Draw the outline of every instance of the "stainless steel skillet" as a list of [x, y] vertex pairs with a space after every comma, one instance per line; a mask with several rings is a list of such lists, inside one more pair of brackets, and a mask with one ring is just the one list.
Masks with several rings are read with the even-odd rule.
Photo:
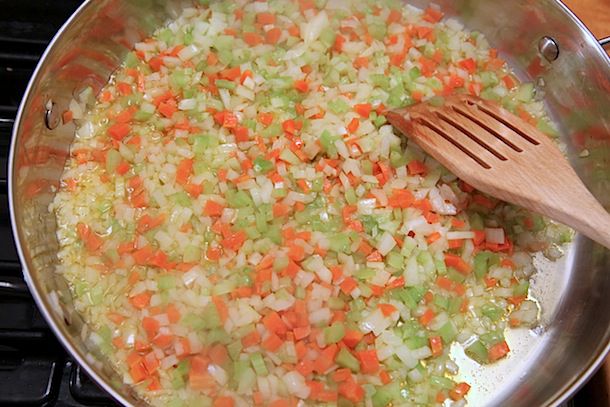
[[[74, 131], [72, 125], [62, 125], [59, 117], [75, 94], [89, 86], [95, 91], [101, 88], [131, 46], [176, 13], [182, 4], [179, 0], [88, 0], [71, 18], [57, 35], [45, 53], [34, 75], [21, 105], [14, 130], [9, 168], [9, 191], [13, 227], [27, 283], [44, 316], [64, 345], [98, 383], [124, 404], [144, 405], [98, 355], [95, 346], [88, 341], [85, 326], [73, 309], [68, 288], [53, 272], [57, 257], [54, 217], [47, 210], [62, 171]], [[481, 0], [438, 0], [438, 4], [451, 15], [457, 16], [468, 28], [481, 31], [526, 79], [534, 80], [549, 109], [558, 123], [572, 163], [583, 180], [607, 208], [610, 203], [610, 60], [595, 39], [575, 16], [557, 0], [519, 0], [496, 2]], [[473, 406], [525, 406], [558, 405], [583, 384], [603, 360], [610, 347], [610, 252], [578, 236], [559, 264], [542, 264], [533, 288], [543, 307], [543, 326], [534, 332], [514, 331], [509, 338], [515, 351], [511, 358], [492, 367], [481, 368], [465, 360], [461, 362], [461, 373], [476, 385], [469, 398]], [[425, 6], [428, 2], [415, 0], [414, 5]]]

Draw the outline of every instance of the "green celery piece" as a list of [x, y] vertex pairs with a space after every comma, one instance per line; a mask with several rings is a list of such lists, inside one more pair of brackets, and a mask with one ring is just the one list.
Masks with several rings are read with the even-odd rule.
[[183, 257], [183, 261], [188, 263], [193, 262], [198, 262], [201, 258], [201, 250], [199, 247], [192, 245], [188, 245], [190, 246], [186, 246], [185, 251]]
[[336, 357], [335, 361], [338, 365], [343, 367], [348, 368], [354, 372], [354, 373], [358, 373], [360, 370], [360, 364], [357, 358], [352, 355], [347, 349], [341, 348]]
[[340, 114], [348, 112], [350, 109], [349, 105], [343, 100], [343, 99], [340, 98], [333, 100], [328, 103], [328, 109], [335, 114]]
[[467, 356], [481, 364], [484, 364], [488, 362], [488, 351], [484, 344], [481, 341], [477, 340], [465, 349], [465, 352]]
[[232, 36], [226, 35], [218, 35], [220, 36], [215, 36], [213, 40], [213, 47], [220, 51], [225, 51], [223, 50], [231, 51], [233, 47], [234, 42], [234, 38]]
[[228, 353], [229, 351], [229, 356], [231, 356], [231, 359], [235, 360], [238, 358], [242, 348], [241, 341], [234, 341], [236, 342], [231, 342], [227, 348]]
[[215, 81], [215, 85], [219, 88], [221, 88], [231, 90], [235, 90], [237, 86], [235, 82], [227, 80], [222, 79], [218, 79]]
[[353, 272], [353, 276], [360, 280], [368, 281], [369, 280], [374, 277], [376, 273], [375, 270], [368, 268], [360, 268], [360, 269]]
[[268, 371], [261, 353], [258, 352], [251, 355], [250, 360], [251, 363], [253, 368], [258, 375], [263, 376], [267, 376], [269, 372]]
[[502, 332], [498, 331], [492, 331], [479, 336], [480, 341], [485, 345], [488, 347], [490, 347], [505, 340], [505, 338]]
[[461, 297], [454, 297], [450, 299], [448, 309], [449, 314], [454, 315], [460, 312], [463, 300]]
[[388, 76], [380, 74], [371, 74], [370, 78], [374, 85], [380, 87], [385, 90], [389, 90], [390, 88], [390, 79]]
[[216, 307], [214, 304], [208, 304], [205, 308], [204, 306], [201, 316], [206, 327], [210, 329], [218, 328], [222, 326], [222, 323]]
[[193, 137], [193, 150], [195, 154], [200, 155], [204, 153], [207, 149], [216, 147], [220, 144], [217, 138], [210, 135], [199, 135]]
[[482, 279], [487, 273], [489, 268], [489, 264], [488, 264], [490, 257], [491, 253], [486, 251], [481, 251], [475, 256], [474, 261], [474, 271], [475, 275], [478, 280]]
[[170, 196], [170, 200], [175, 203], [181, 206], [186, 207], [190, 207], [192, 203], [191, 197], [185, 192], [184, 191], [180, 191]]
[[324, 338], [326, 344], [331, 344], [338, 343], [345, 335], [345, 328], [343, 323], [339, 322], [334, 322], [331, 326], [324, 328], [323, 332]]
[[387, 407], [393, 400], [401, 399], [401, 390], [399, 382], [394, 381], [384, 386], [376, 388], [372, 398], [373, 407]]
[[183, 70], [175, 70], [170, 76], [170, 82], [174, 87], [179, 88], [184, 88], [188, 83], [188, 78], [185, 71]]
[[115, 171], [118, 166], [122, 160], [122, 156], [121, 155], [118, 151], [114, 149], [111, 149], [107, 151], [106, 158], [106, 171], [110, 174], [114, 174]]
[[229, 190], [226, 194], [226, 198], [227, 202], [231, 207], [236, 208], [252, 207], [254, 204], [250, 196], [247, 192], [241, 190], [239, 191], [235, 191]]
[[488, 317], [489, 318], [494, 322], [496, 322], [501, 319], [504, 313], [504, 311], [502, 308], [495, 306], [491, 304], [485, 304], [481, 307], [481, 311], [483, 315]]
[[436, 306], [444, 310], [447, 310], [449, 306], [450, 300], [449, 298], [441, 295], [436, 295], [433, 302]]
[[336, 36], [336, 32], [330, 27], [326, 27], [321, 31], [319, 39], [326, 47], [329, 47], [333, 45], [335, 41]]
[[330, 244], [329, 245], [329, 249], [338, 253], [349, 253], [351, 252], [350, 248], [351, 244], [349, 237], [346, 233], [339, 233], [329, 237]]
[[529, 102], [533, 99], [534, 95], [534, 85], [531, 83], [525, 83], [521, 85], [520, 85], [516, 92], [515, 97], [518, 101], [525, 103]]
[[440, 387], [444, 389], [452, 389], [455, 385], [455, 383], [451, 380], [445, 377], [433, 375], [431, 375], [430, 378], [430, 383], [433, 385]]
[[410, 69], [408, 73], [410, 79], [413, 81], [421, 77], [421, 72], [419, 68], [415, 67], [414, 67]]
[[386, 264], [391, 267], [402, 271], [404, 267], [404, 258], [399, 252], [395, 251], [391, 251], [386, 257]]
[[513, 288], [513, 292], [514, 296], [518, 297], [521, 296], [527, 296], [529, 289], [529, 282], [527, 281], [523, 281]]
[[169, 290], [175, 288], [176, 284], [176, 280], [174, 276], [172, 275], [167, 274], [163, 274], [158, 277], [157, 284], [158, 288], [162, 290]]
[[262, 173], [263, 174], [273, 170], [275, 166], [273, 162], [265, 159], [261, 157], [257, 157], [253, 162], [253, 167], [254, 171], [260, 174]]
[[415, 335], [404, 340], [404, 341], [408, 348], [412, 350], [419, 349], [428, 345], [429, 342], [427, 337]]
[[393, 168], [397, 168], [402, 167], [408, 164], [408, 159], [402, 152], [396, 151], [392, 151], [390, 154], [390, 164], [391, 164]]
[[136, 52], [129, 52], [125, 58], [125, 65], [129, 68], [134, 68], [139, 64], [139, 60], [135, 53]]
[[456, 338], [457, 334], [457, 332], [452, 322], [450, 321], [449, 321], [443, 325], [437, 332], [441, 337], [444, 343], [446, 344], [450, 344]]
[[335, 310], [342, 310], [345, 306], [345, 301], [342, 299], [338, 297], [330, 297], [328, 300], [328, 305], [330, 309]]
[[147, 112], [140, 110], [139, 110], [135, 113], [134, 118], [137, 121], [145, 121], [149, 119], [153, 116], [153, 113]]
[[183, 317], [181, 322], [185, 325], [194, 330], [197, 331], [203, 330], [206, 326], [206, 321], [201, 317], [192, 313], [189, 313]]

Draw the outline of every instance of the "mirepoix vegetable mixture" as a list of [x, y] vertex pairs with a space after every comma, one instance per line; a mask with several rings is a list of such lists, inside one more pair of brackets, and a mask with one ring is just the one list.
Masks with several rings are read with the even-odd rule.
[[479, 33], [468, 31], [433, 6], [423, 11], [394, 0], [259, 0], [198, 2], [150, 38], [137, 44], [110, 82], [87, 107], [93, 91], [85, 90], [63, 116], [77, 123], [77, 133], [57, 197], [51, 207], [58, 217], [61, 266], [58, 270], [70, 284], [76, 307], [89, 325], [85, 333], [140, 395], [156, 406], [262, 406], [329, 405], [336, 406], [465, 405], [470, 385], [453, 379], [459, 369], [449, 356], [451, 346], [462, 346], [472, 359], [484, 365], [511, 356], [504, 329], [537, 325], [538, 304], [527, 296], [534, 251], [559, 256], [556, 244], [570, 239], [569, 232], [535, 215], [477, 192], [399, 136], [385, 121], [384, 110], [419, 102], [442, 103], [442, 97], [460, 91], [496, 100], [553, 135], [553, 129], [535, 98], [533, 85], [519, 83], [496, 52]]

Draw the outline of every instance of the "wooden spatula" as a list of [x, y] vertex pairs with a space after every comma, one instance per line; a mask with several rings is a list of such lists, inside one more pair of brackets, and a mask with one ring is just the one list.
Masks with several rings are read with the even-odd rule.
[[407, 108], [386, 113], [388, 121], [405, 135], [411, 138], [424, 150], [457, 176], [477, 189], [505, 201], [516, 204], [567, 225], [610, 249], [610, 216], [584, 185], [552, 140], [528, 123], [493, 103], [475, 97], [459, 95], [447, 98], [442, 108], [423, 103]]

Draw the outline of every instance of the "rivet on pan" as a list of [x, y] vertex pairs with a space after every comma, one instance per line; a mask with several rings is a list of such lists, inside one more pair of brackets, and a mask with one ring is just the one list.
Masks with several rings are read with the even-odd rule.
[[560, 51], [559, 47], [555, 39], [549, 36], [545, 36], [540, 39], [538, 46], [539, 51], [542, 56], [549, 62], [555, 61], [559, 57]]
[[45, 113], [44, 118], [46, 127], [50, 130], [55, 129], [59, 125], [60, 121], [60, 115], [57, 108], [55, 103], [50, 99], [45, 103]]

